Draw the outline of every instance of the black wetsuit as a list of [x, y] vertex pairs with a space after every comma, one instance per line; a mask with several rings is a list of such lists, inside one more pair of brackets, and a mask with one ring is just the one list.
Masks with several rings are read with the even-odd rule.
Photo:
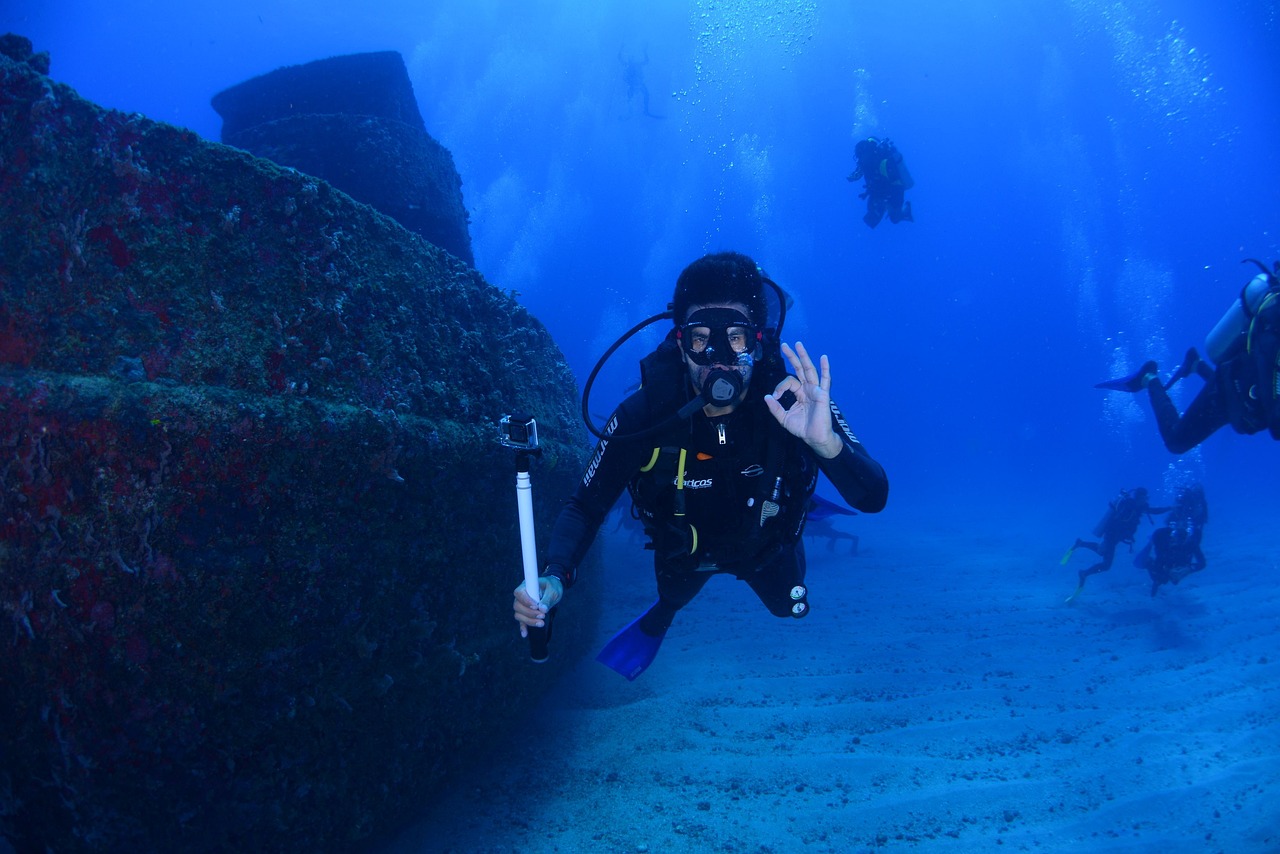
[[1190, 501], [1180, 499], [1168, 516], [1163, 526], [1154, 531], [1148, 543], [1135, 559], [1135, 565], [1147, 570], [1152, 580], [1152, 596], [1163, 583], [1177, 583], [1188, 575], [1203, 570], [1208, 563], [1201, 547], [1204, 526], [1208, 519], [1208, 510], [1201, 494]]
[[[1238, 433], [1253, 434], [1268, 428], [1268, 415], [1251, 391], [1257, 385], [1253, 361], [1245, 354], [1219, 364], [1184, 413], [1180, 415], [1159, 377], [1149, 381], [1147, 389], [1160, 434], [1167, 449], [1174, 454], [1182, 454], [1197, 446], [1220, 428], [1229, 424]], [[1273, 438], [1280, 438], [1280, 420], [1271, 425]]]
[[1078, 573], [1079, 581], [1082, 585], [1088, 576], [1110, 570], [1116, 549], [1122, 543], [1132, 544], [1143, 515], [1167, 512], [1170, 508], [1153, 508], [1149, 506], [1145, 497], [1127, 495], [1117, 500], [1100, 533], [1101, 541], [1097, 542], [1078, 540], [1075, 547], [1093, 550], [1101, 556], [1102, 560]]
[[1163, 442], [1171, 453], [1181, 454], [1195, 447], [1220, 428], [1229, 424], [1240, 434], [1254, 434], [1268, 429], [1273, 439], [1280, 440], [1280, 294], [1279, 285], [1273, 283], [1271, 292], [1262, 302], [1248, 330], [1224, 359], [1205, 377], [1206, 383], [1183, 414], [1179, 414], [1163, 384], [1156, 378], [1148, 382], [1147, 389]]
[[886, 141], [877, 144], [875, 150], [858, 159], [856, 171], [847, 180], [854, 181], [864, 179], [864, 192], [860, 195], [867, 200], [867, 210], [863, 218], [868, 227], [875, 228], [887, 213], [891, 222], [895, 224], [903, 220], [913, 221], [910, 205], [905, 202], [905, 191], [914, 184], [906, 170], [902, 156], [893, 144]]
[[[887, 501], [888, 483], [884, 471], [848, 429], [833, 403], [833, 427], [845, 446], [833, 460], [819, 459], [803, 441], [787, 433], [767, 410], [762, 393], [753, 388], [748, 399], [728, 415], [710, 419], [700, 411], [648, 437], [626, 438], [667, 418], [653, 408], [643, 388], [624, 401], [606, 426], [607, 439], [601, 440], [577, 490], [562, 510], [551, 532], [547, 554], [547, 574], [559, 577], [567, 588], [573, 583], [577, 567], [623, 489], [628, 488], [652, 543], [660, 603], [651, 613], [661, 630], [700, 590], [712, 573], [731, 573], [745, 581], [776, 616], [803, 616], [807, 611], [803, 588], [805, 560], [800, 533], [819, 470], [827, 476], [848, 504], [865, 512], [879, 512]], [[777, 513], [761, 515], [777, 477], [783, 478]], [[683, 498], [678, 498], [675, 485], [679, 450], [685, 450]], [[684, 516], [676, 516], [680, 500], [684, 503]]]

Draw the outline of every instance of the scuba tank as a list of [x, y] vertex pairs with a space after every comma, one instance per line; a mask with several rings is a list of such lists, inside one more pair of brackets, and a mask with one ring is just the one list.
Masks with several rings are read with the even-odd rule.
[[1123, 500], [1124, 494], [1122, 493], [1121, 497], [1110, 503], [1107, 510], [1092, 530], [1092, 535], [1099, 538], [1103, 537], [1115, 517], [1117, 505], [1119, 501]]
[[1138, 500], [1137, 496], [1145, 496], [1145, 490], [1139, 487], [1134, 490], [1122, 489], [1118, 496], [1110, 502], [1106, 511], [1093, 530], [1093, 536], [1105, 538], [1108, 532], [1126, 523], [1129, 519], [1140, 515]]
[[1270, 277], [1265, 274], [1258, 274], [1242, 288], [1241, 292], [1206, 338], [1204, 348], [1207, 355], [1217, 365], [1236, 353], [1244, 340], [1252, 320], [1271, 286]]

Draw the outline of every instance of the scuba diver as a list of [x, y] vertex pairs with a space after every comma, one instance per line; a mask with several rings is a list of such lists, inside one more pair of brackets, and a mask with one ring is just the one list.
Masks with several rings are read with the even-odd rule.
[[[1240, 295], [1206, 338], [1205, 349], [1213, 364], [1201, 358], [1194, 347], [1188, 350], [1181, 365], [1166, 383], [1160, 380], [1156, 361], [1147, 361], [1133, 375], [1096, 384], [1097, 388], [1131, 392], [1147, 391], [1162, 439], [1169, 452], [1182, 455], [1228, 424], [1239, 434], [1254, 434], [1268, 429], [1273, 439], [1280, 440], [1280, 260], [1270, 270], [1253, 258], [1245, 261], [1256, 265], [1262, 270], [1243, 287]], [[1176, 382], [1194, 373], [1206, 382], [1184, 413], [1180, 415], [1167, 392]]]
[[[637, 94], [641, 96], [642, 101], [643, 115], [656, 119], [661, 119], [665, 116], [655, 114], [650, 111], [650, 94], [645, 82], [643, 68], [650, 63], [646, 47], [643, 54], [643, 60], [629, 59], [625, 58], [620, 48], [618, 56], [619, 61], [623, 66], [623, 75], [626, 88], [627, 107], [630, 114], [633, 99]], [[629, 115], [622, 118], [630, 118]]]
[[1077, 539], [1060, 561], [1064, 566], [1077, 548], [1085, 548], [1098, 553], [1102, 559], [1097, 563], [1078, 572], [1078, 586], [1065, 601], [1069, 604], [1075, 600], [1082, 591], [1087, 578], [1091, 575], [1107, 571], [1111, 568], [1117, 546], [1122, 543], [1133, 544], [1135, 534], [1143, 516], [1168, 512], [1171, 508], [1152, 508], [1148, 502], [1148, 490], [1144, 487], [1138, 487], [1131, 491], [1122, 490], [1119, 496], [1110, 503], [1107, 511], [1093, 530], [1093, 535], [1101, 538], [1099, 542]]
[[847, 554], [851, 556], [857, 555], [860, 541], [858, 536], [839, 527], [834, 523], [837, 518], [857, 515], [855, 511], [847, 509], [816, 494], [812, 496], [806, 518], [805, 536], [812, 540], [826, 540], [828, 552], [833, 552], [838, 541], [849, 543]]
[[1160, 586], [1166, 583], [1178, 584], [1186, 576], [1204, 569], [1207, 562], [1201, 547], [1204, 526], [1208, 520], [1208, 510], [1203, 487], [1197, 484], [1180, 490], [1163, 526], [1153, 532], [1150, 539], [1134, 560], [1136, 566], [1146, 569], [1152, 581], [1151, 596], [1155, 596]]
[[[606, 353], [583, 389], [583, 418], [600, 440], [573, 496], [566, 502], [553, 527], [540, 580], [541, 602], [533, 602], [522, 586], [515, 591], [514, 616], [522, 631], [549, 623], [552, 609], [576, 580], [577, 568], [610, 509], [626, 488], [653, 550], [658, 596], [655, 604], [612, 639], [597, 658], [632, 681], [649, 666], [677, 612], [695, 597], [712, 575], [727, 574], [746, 582], [774, 616], [800, 618], [809, 612], [801, 532], [820, 471], [828, 477], [844, 501], [863, 512], [879, 512], [887, 502], [888, 482], [882, 467], [865, 450], [830, 397], [831, 371], [825, 354], [816, 367], [803, 344], [778, 344], [786, 309], [785, 297], [748, 256], [726, 252], [704, 256], [687, 266], [677, 280], [669, 311], [650, 318], [630, 331]], [[661, 345], [641, 362], [641, 387], [622, 402], [601, 431], [591, 423], [587, 402], [591, 384], [606, 359], [632, 334], [659, 320], [674, 322]], [[766, 281], [778, 296], [776, 323], [771, 325], [766, 297]], [[783, 356], [795, 373], [787, 374]]]
[[887, 212], [891, 222], [914, 221], [910, 202], [904, 202], [904, 192], [913, 187], [914, 183], [901, 154], [889, 139], [879, 140], [874, 137], [869, 137], [858, 142], [855, 147], [856, 170], [846, 178], [850, 183], [864, 178], [864, 191], [858, 197], [867, 201], [867, 211], [863, 218], [868, 227], [875, 228]]

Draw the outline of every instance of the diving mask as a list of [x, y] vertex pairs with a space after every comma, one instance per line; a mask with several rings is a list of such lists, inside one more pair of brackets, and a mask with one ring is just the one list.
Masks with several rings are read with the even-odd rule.
[[762, 334], [741, 311], [730, 308], [705, 308], [691, 313], [683, 326], [677, 328], [677, 336], [682, 344], [682, 349], [692, 363], [702, 366], [720, 365], [732, 367], [738, 366], [747, 367], [753, 365], [759, 351]]

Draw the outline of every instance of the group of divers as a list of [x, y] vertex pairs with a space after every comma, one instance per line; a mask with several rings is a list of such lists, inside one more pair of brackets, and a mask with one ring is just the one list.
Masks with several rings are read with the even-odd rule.
[[[1133, 375], [1097, 384], [1099, 388], [1128, 392], [1148, 391], [1158, 426], [1167, 448], [1175, 454], [1185, 453], [1227, 423], [1243, 434], [1269, 429], [1274, 439], [1280, 437], [1274, 403], [1280, 392], [1277, 349], [1280, 303], [1276, 292], [1280, 261], [1269, 270], [1260, 262], [1248, 259], [1260, 268], [1206, 339], [1206, 361], [1195, 348], [1188, 350], [1182, 364], [1166, 382], [1160, 379], [1156, 362], [1147, 360]], [[1167, 514], [1164, 524], [1156, 529], [1133, 562], [1150, 574], [1152, 597], [1164, 583], [1177, 584], [1188, 575], [1202, 570], [1207, 563], [1200, 544], [1209, 515], [1203, 487], [1197, 484], [1181, 488], [1172, 507], [1150, 507], [1144, 486], [1120, 492], [1092, 533], [1096, 541], [1077, 540], [1060, 561], [1065, 566], [1078, 547], [1095, 551], [1102, 559], [1078, 573], [1077, 589], [1065, 600], [1070, 604], [1080, 595], [1088, 576], [1110, 570], [1118, 544], [1132, 545], [1141, 519]], [[855, 145], [857, 167], [847, 180], [865, 179], [863, 198], [868, 202], [864, 222], [873, 229], [886, 214], [891, 222], [914, 221], [910, 201], [904, 201], [904, 191], [915, 185], [901, 154], [891, 141], [868, 137]], [[1167, 391], [1179, 381], [1194, 374], [1206, 383], [1186, 414], [1179, 414]]]
[[[1147, 391], [1161, 437], [1170, 453], [1184, 454], [1225, 425], [1244, 435], [1268, 431], [1274, 439], [1280, 439], [1280, 280], [1280, 261], [1267, 268], [1261, 261], [1246, 259], [1261, 271], [1245, 284], [1243, 289], [1205, 340], [1206, 359], [1194, 348], [1188, 350], [1179, 368], [1165, 381], [1160, 378], [1157, 362], [1147, 361], [1131, 375], [1097, 384], [1098, 388], [1130, 393]], [[1060, 561], [1065, 566], [1078, 547], [1096, 551], [1101, 560], [1078, 572], [1078, 585], [1065, 602], [1071, 603], [1081, 594], [1088, 576], [1110, 570], [1118, 544], [1132, 545], [1141, 520], [1165, 514], [1164, 524], [1156, 528], [1133, 562], [1149, 573], [1153, 597], [1165, 583], [1175, 585], [1207, 564], [1201, 543], [1209, 515], [1203, 485], [1193, 484], [1179, 488], [1173, 506], [1152, 507], [1146, 487], [1120, 491], [1092, 533], [1098, 541], [1077, 540]], [[1205, 383], [1184, 413], [1179, 414], [1168, 393], [1178, 381], [1194, 375]]]
[[[525, 581], [515, 591], [513, 615], [535, 661], [545, 660], [556, 606], [577, 581], [578, 569], [607, 515], [625, 492], [630, 498], [630, 515], [643, 527], [653, 558], [658, 600], [608, 643], [597, 659], [631, 680], [650, 666], [671, 623], [713, 575], [730, 575], [746, 583], [774, 617], [803, 618], [811, 611], [802, 536], [808, 520], [832, 515], [832, 505], [814, 496], [819, 474], [824, 475], [846, 505], [864, 513], [878, 513], [888, 502], [888, 478], [830, 396], [832, 368], [826, 355], [815, 360], [800, 341], [788, 345], [782, 334], [790, 298], [749, 256], [721, 251], [695, 260], [680, 273], [667, 309], [632, 328], [605, 352], [582, 389], [582, 417], [599, 441], [574, 493], [563, 502], [544, 554], [525, 547]], [[1170, 452], [1183, 455], [1225, 425], [1244, 435], [1267, 431], [1280, 440], [1280, 265], [1245, 259], [1259, 268], [1206, 339], [1203, 358], [1193, 347], [1168, 380], [1150, 360], [1131, 375], [1097, 384], [1102, 389], [1148, 395], [1162, 440]], [[1142, 518], [1166, 517], [1134, 560], [1152, 579], [1151, 593], [1205, 569], [1202, 539], [1209, 512], [1202, 486], [1186, 485], [1169, 507], [1151, 507], [1145, 487], [1122, 491], [1088, 540], [1076, 540], [1061, 561], [1065, 566], [1078, 549], [1094, 550], [1101, 560], [1081, 571], [1068, 603], [1079, 597], [1088, 576], [1110, 569], [1118, 545], [1132, 544]], [[913, 183], [901, 155], [890, 141], [867, 137], [856, 144], [857, 167], [847, 180], [865, 179], [866, 224], [873, 228], [886, 216], [894, 223], [914, 220], [903, 194]], [[592, 384], [607, 360], [628, 338], [656, 323], [666, 323], [665, 338], [640, 364], [641, 385], [617, 407], [601, 429], [587, 408]], [[1182, 414], [1168, 394], [1173, 385], [1194, 375], [1204, 383]], [[518, 455], [530, 451], [516, 441]]]
[[1100, 558], [1098, 562], [1078, 572], [1078, 586], [1065, 602], [1071, 603], [1080, 595], [1089, 576], [1110, 569], [1118, 546], [1124, 544], [1132, 545], [1142, 519], [1167, 514], [1163, 524], [1152, 533], [1149, 540], [1134, 559], [1134, 565], [1147, 570], [1151, 580], [1151, 596], [1155, 596], [1162, 585], [1169, 583], [1176, 585], [1189, 575], [1205, 568], [1207, 562], [1201, 546], [1204, 527], [1208, 520], [1208, 507], [1202, 485], [1195, 484], [1178, 489], [1174, 505], [1165, 507], [1151, 507], [1145, 486], [1123, 491], [1110, 503], [1106, 512], [1092, 532], [1098, 541], [1077, 539], [1062, 558], [1061, 563], [1066, 565], [1077, 549], [1084, 548], [1097, 553]]

